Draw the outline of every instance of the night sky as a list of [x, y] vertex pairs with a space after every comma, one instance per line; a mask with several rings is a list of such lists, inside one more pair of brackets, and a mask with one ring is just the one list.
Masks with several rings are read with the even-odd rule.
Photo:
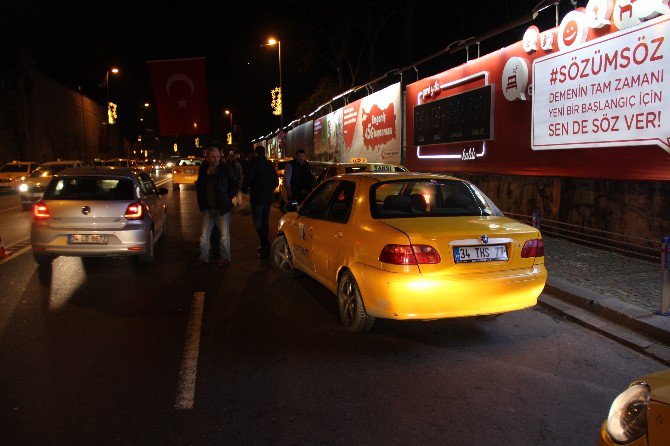
[[[343, 89], [339, 90], [337, 73], [326, 60], [333, 59], [328, 37], [340, 42], [347, 38], [344, 53], [351, 61], [361, 60], [354, 85], [360, 85], [395, 68], [408, 65], [445, 47], [452, 41], [482, 34], [530, 12], [537, 4], [538, 0], [470, 0], [463, 2], [381, 1], [377, 0], [330, 2], [319, 1], [231, 2], [192, 1], [178, 3], [122, 0], [101, 2], [2, 0], [0, 7], [1, 48], [4, 55], [3, 69], [8, 69], [23, 55], [30, 55], [37, 69], [71, 87], [81, 86], [84, 92], [102, 103], [106, 97], [101, 87], [107, 68], [116, 65], [122, 72], [110, 80], [110, 95], [119, 105], [121, 126], [129, 140], [139, 133], [140, 125], [155, 126], [153, 111], [146, 113], [144, 125], [139, 123], [140, 106], [146, 101], [153, 102], [146, 60], [206, 56], [211, 129], [210, 140], [222, 139], [229, 126], [229, 118], [222, 113], [229, 108], [243, 138], [250, 139], [266, 134], [279, 127], [279, 118], [271, 114], [269, 90], [278, 85], [278, 61], [276, 47], [261, 46], [271, 35], [282, 40], [282, 69], [284, 89], [284, 123], [295, 118], [298, 104], [312, 94], [321, 79], [329, 76], [336, 92], [350, 87], [352, 76], [344, 75]], [[465, 54], [444, 56], [419, 66], [419, 78], [431, 75], [464, 62]], [[526, 25], [482, 44], [482, 52], [488, 52], [521, 39]], [[552, 8], [543, 12], [535, 23], [543, 29], [553, 26], [554, 13]], [[368, 43], [374, 30], [378, 30], [373, 57], [369, 56]], [[568, 0], [561, 3], [561, 14], [574, 7]]]

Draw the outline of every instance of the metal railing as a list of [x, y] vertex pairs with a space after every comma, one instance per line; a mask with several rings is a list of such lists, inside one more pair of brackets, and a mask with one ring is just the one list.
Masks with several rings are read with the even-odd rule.
[[[540, 222], [540, 228], [543, 234], [565, 239], [589, 246], [615, 252], [638, 259], [642, 258], [653, 262], [660, 263], [661, 241], [649, 239], [592, 228], [577, 225], [550, 219], [542, 218]], [[508, 212], [503, 212], [506, 216], [533, 225], [533, 216]]]

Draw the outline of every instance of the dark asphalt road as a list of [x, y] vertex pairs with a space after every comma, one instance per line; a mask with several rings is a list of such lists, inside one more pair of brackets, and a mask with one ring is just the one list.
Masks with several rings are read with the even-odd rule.
[[[495, 320], [465, 319], [425, 322], [378, 321], [370, 334], [352, 335], [339, 325], [335, 296], [308, 277], [285, 278], [254, 256], [257, 242], [250, 218], [236, 215], [233, 220], [233, 263], [223, 270], [214, 266], [194, 270], [191, 265], [196, 258], [200, 216], [194, 204], [195, 190], [182, 187], [181, 192], [168, 194], [169, 224], [168, 239], [160, 243], [155, 265], [139, 266], [132, 258], [100, 259], [58, 258], [51, 269], [39, 269], [28, 252], [0, 266], [0, 444], [326, 444], [591, 445], [614, 397], [636, 376], [663, 369], [663, 365], [539, 308], [504, 315]], [[205, 293], [193, 409], [174, 409], [191, 307], [196, 291]], [[9, 219], [0, 213], [0, 231]], [[273, 226], [280, 215], [273, 209]]]

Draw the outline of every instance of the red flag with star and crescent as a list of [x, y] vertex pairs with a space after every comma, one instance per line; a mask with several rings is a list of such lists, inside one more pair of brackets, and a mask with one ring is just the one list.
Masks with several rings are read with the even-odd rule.
[[187, 59], [148, 61], [148, 66], [152, 84], [152, 88], [157, 111], [161, 135], [185, 135], [208, 134], [210, 125], [208, 110], [205, 65], [205, 58], [192, 58]]

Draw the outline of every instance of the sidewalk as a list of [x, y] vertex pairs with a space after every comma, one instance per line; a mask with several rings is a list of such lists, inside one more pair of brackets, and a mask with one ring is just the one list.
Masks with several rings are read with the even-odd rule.
[[637, 349], [670, 365], [670, 318], [654, 314], [660, 307], [660, 260], [656, 263], [636, 259], [574, 243], [558, 238], [544, 236], [545, 262], [548, 273], [547, 283], [539, 304]]

